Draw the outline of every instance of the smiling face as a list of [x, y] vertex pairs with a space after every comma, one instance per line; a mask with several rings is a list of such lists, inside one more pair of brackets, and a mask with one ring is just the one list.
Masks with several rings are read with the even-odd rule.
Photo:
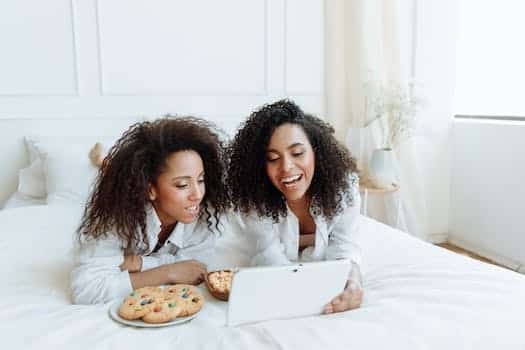
[[285, 197], [288, 202], [306, 199], [305, 195], [311, 183], [314, 174], [315, 166], [315, 156], [311, 145], [302, 127], [296, 124], [286, 123], [275, 129], [270, 139], [267, 151], [266, 160], [266, 171], [269, 178], [272, 183]]
[[202, 160], [198, 153], [193, 150], [175, 152], [166, 158], [164, 166], [155, 183], [149, 185], [149, 197], [163, 226], [170, 225], [176, 222], [189, 223], [193, 222], [199, 215], [200, 209], [200, 204], [205, 194], [204, 173], [204, 169]]

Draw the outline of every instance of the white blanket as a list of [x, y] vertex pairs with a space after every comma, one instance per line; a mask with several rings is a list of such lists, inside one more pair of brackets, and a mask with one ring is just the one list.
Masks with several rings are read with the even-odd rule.
[[73, 233], [79, 221], [80, 211], [77, 207], [39, 206], [0, 211], [0, 349], [34, 348], [39, 349], [107, 349], [114, 348], [137, 349], [413, 349], [525, 349], [525, 276], [467, 258], [417, 240], [401, 232], [363, 217], [364, 239], [362, 243], [365, 299], [361, 309], [339, 314], [273, 321], [231, 328], [225, 326], [227, 304], [214, 299], [203, 289], [208, 302], [197, 318], [187, 324], [155, 329], [142, 329], [123, 326], [108, 318], [108, 305], [86, 306], [71, 305], [68, 287], [72, 260]]

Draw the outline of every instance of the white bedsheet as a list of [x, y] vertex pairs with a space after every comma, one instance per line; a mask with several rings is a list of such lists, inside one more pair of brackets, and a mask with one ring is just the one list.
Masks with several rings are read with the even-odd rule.
[[403, 233], [363, 217], [364, 238], [363, 242], [365, 299], [361, 309], [340, 314], [274, 321], [231, 328], [225, 327], [226, 303], [215, 300], [203, 289], [208, 301], [199, 316], [190, 323], [171, 327], [154, 329], [138, 329], [120, 325], [108, 317], [108, 305], [86, 306], [71, 305], [68, 287], [69, 272], [72, 266], [72, 236], [79, 219], [80, 209], [75, 207], [39, 206], [0, 211], [0, 274], [2, 281], [0, 291], [0, 349], [34, 348], [39, 349], [114, 349], [333, 349], [525, 349], [525, 276], [473, 260], [416, 240]]
[[23, 194], [17, 191], [10, 196], [8, 198], [1, 209], [9, 209], [37, 205], [46, 205], [46, 198], [34, 198]]

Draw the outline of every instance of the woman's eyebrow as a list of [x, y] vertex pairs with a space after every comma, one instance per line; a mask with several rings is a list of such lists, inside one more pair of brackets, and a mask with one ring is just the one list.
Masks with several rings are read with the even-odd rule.
[[[173, 177], [172, 180], [183, 180], [181, 179], [188, 180], [192, 178], [192, 177], [188, 175], [184, 175], [186, 176], [181, 176]], [[204, 175], [204, 171], [203, 171], [196, 177], [200, 177]]]
[[[298, 146], [304, 146], [304, 144], [300, 142], [295, 142], [297, 143], [294, 143], [287, 147], [287, 149], [291, 149]], [[273, 149], [268, 149], [267, 152], [280, 153], [277, 150]]]

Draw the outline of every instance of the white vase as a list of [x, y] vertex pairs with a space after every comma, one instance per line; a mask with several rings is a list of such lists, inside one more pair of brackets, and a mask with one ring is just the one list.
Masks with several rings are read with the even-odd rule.
[[371, 179], [377, 187], [382, 188], [390, 188], [395, 181], [396, 176], [394, 166], [394, 161], [393, 152], [391, 148], [382, 148], [380, 149], [375, 149], [372, 154], [371, 160], [369, 166], [369, 175]]

